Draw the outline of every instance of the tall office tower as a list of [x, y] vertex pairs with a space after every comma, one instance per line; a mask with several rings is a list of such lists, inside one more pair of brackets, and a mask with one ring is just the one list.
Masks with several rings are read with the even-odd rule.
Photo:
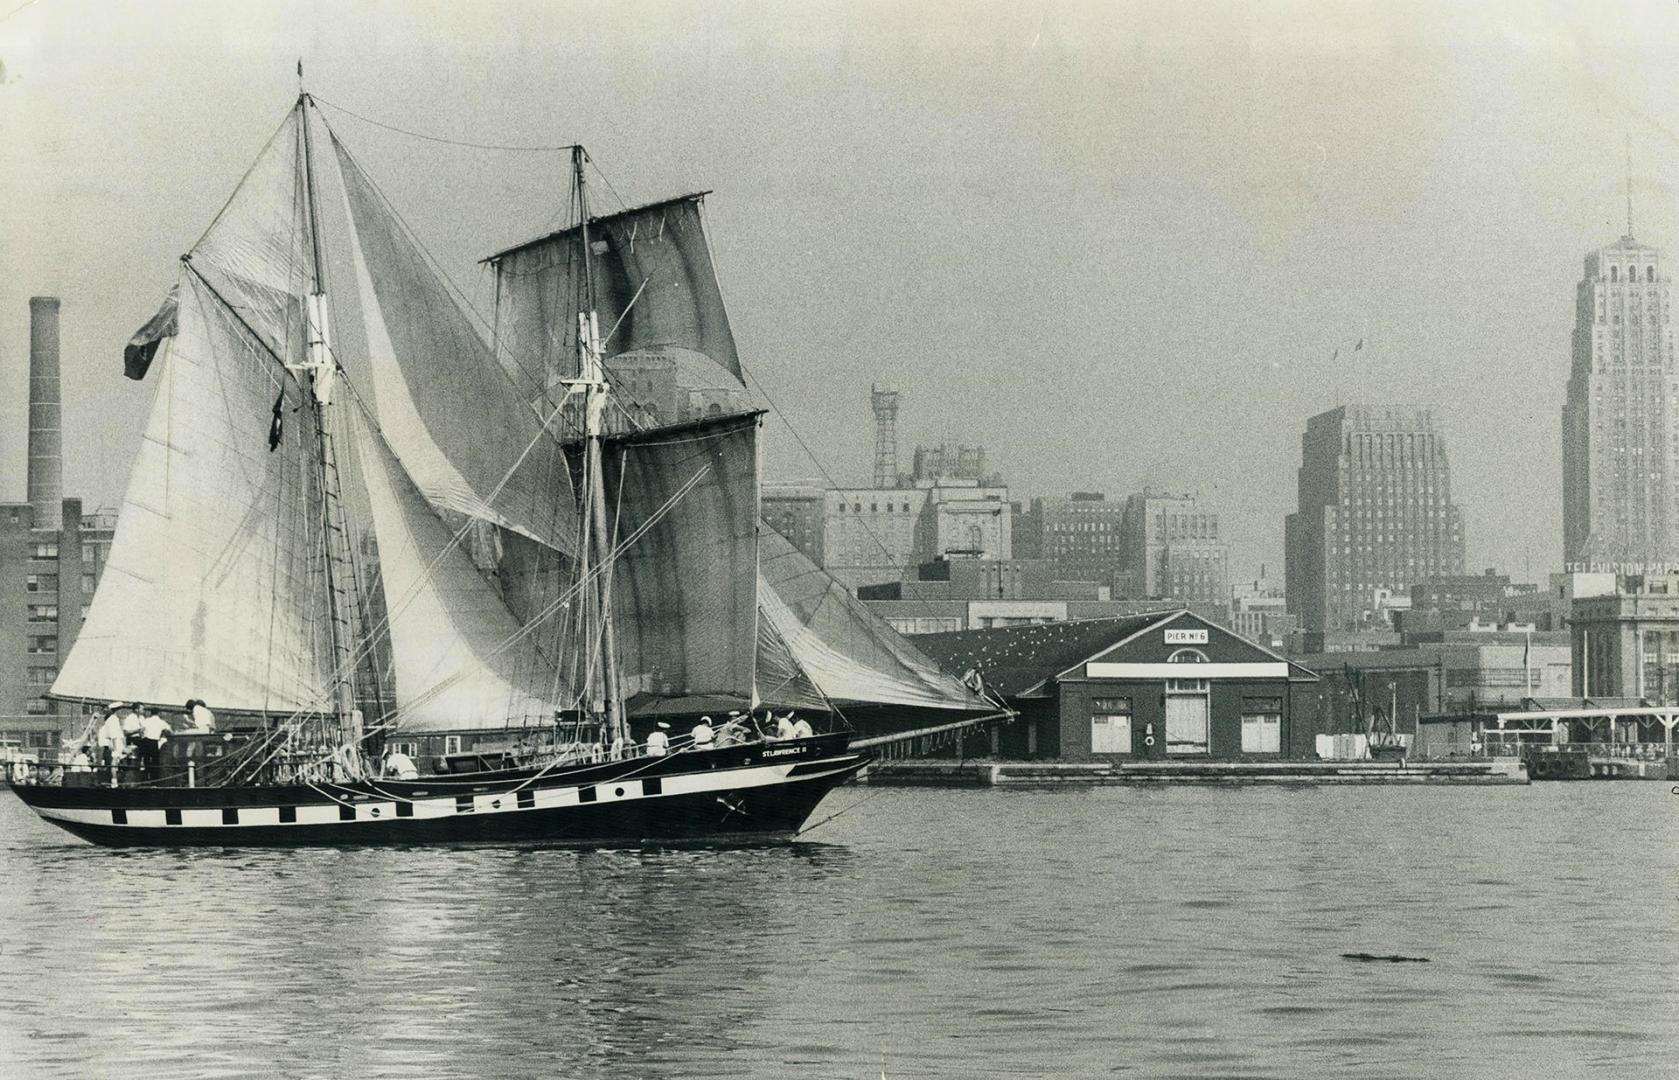
[[1447, 449], [1429, 411], [1342, 406], [1309, 419], [1303, 441], [1303, 459], [1298, 474], [1298, 510], [1285, 520], [1286, 588], [1289, 609], [1308, 631], [1355, 629], [1372, 624], [1381, 597], [1408, 590], [1411, 583], [1428, 577], [1462, 574], [1465, 556], [1461, 516], [1451, 499]]
[[1169, 598], [1203, 604], [1229, 604], [1228, 545], [1220, 540], [1218, 514], [1208, 513], [1194, 495], [1176, 495], [1148, 491], [1128, 496], [1125, 504], [1120, 546], [1126, 580], [1136, 596]]
[[896, 426], [899, 392], [894, 388], [872, 385], [871, 390], [871, 403], [876, 422], [873, 486], [878, 489], [896, 488], [898, 484], [896, 446]]
[[1653, 564], [1679, 561], [1679, 376], [1676, 372], [1669, 279], [1662, 273], [1659, 251], [1627, 237], [1586, 255], [1583, 280], [1578, 284], [1571, 373], [1563, 413], [1564, 562]]

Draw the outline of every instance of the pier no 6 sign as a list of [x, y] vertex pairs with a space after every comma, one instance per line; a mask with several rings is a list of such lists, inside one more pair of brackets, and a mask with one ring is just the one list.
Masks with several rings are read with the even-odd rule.
[[1164, 644], [1169, 645], [1184, 645], [1207, 644], [1209, 640], [1209, 633], [1207, 629], [1164, 629]]

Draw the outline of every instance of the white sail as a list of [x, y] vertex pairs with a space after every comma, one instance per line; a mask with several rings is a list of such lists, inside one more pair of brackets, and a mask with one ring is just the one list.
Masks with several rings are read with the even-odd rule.
[[383, 206], [371, 183], [335, 139], [351, 235], [351, 244], [379, 427], [419, 489], [433, 505], [487, 521], [568, 553], [575, 545], [577, 514], [570, 474], [560, 442], [527, 403], [537, 388], [524, 395], [511, 382], [439, 278]]
[[[152, 376], [158, 389], [119, 515], [119, 523], [98, 591], [51, 692], [60, 696], [136, 700], [167, 705], [201, 697], [217, 709], [283, 712], [320, 709], [327, 701], [331, 660], [324, 581], [316, 554], [321, 538], [313, 458], [316, 438], [304, 393], [279, 364], [189, 270], [182, 273], [177, 333], [168, 339]], [[278, 414], [278, 443], [268, 446]]]
[[311, 287], [312, 268], [310, 223], [305, 208], [306, 190], [301, 161], [302, 111], [293, 108], [189, 256], [193, 266], [219, 297], [240, 313], [245, 325], [276, 354], [294, 363], [302, 358], [304, 325], [302, 304]]
[[551, 720], [555, 712], [555, 664], [538, 653], [536, 633], [520, 637], [521, 625], [427, 502], [383, 440], [364, 423], [357, 423], [357, 444], [376, 533], [389, 630], [400, 729], [429, 732], [488, 729]]
[[847, 590], [767, 524], [761, 527], [758, 603], [761, 617], [769, 621], [791, 652], [793, 659], [827, 699], [841, 704], [895, 705], [976, 711], [989, 707], [959, 680], [946, 673], [873, 614]]

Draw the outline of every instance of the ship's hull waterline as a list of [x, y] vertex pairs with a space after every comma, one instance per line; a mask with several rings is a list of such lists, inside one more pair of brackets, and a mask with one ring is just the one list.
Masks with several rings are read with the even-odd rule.
[[864, 768], [870, 757], [847, 750], [844, 735], [785, 743], [767, 743], [541, 771], [526, 770], [336, 784], [194, 788], [14, 785], [12, 790], [44, 820], [94, 843], [109, 846], [195, 847], [407, 845], [474, 843], [517, 843], [592, 846], [651, 844], [750, 844], [789, 839], [805, 825], [825, 794]]

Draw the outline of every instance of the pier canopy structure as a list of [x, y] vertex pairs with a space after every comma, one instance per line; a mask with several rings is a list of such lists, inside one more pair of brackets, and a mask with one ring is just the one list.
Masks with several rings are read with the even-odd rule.
[[1641, 763], [1674, 762], [1675, 727], [1679, 725], [1679, 705], [1654, 705], [1643, 699], [1529, 699], [1519, 709], [1483, 710], [1420, 716], [1415, 745], [1416, 756], [1433, 759], [1476, 757], [1520, 757], [1532, 761], [1536, 755], [1566, 755], [1580, 759], [1580, 768], [1570, 770], [1585, 775], [1665, 775], [1668, 769], [1648, 769]]

